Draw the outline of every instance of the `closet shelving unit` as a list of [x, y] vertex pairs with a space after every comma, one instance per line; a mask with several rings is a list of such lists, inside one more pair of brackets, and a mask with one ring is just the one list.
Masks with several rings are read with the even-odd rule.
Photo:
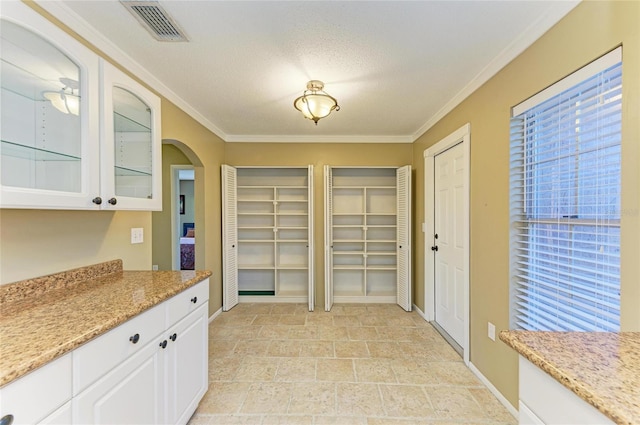
[[231, 308], [240, 301], [309, 302], [309, 310], [313, 309], [313, 252], [312, 185], [313, 166], [303, 167], [233, 167], [223, 164], [223, 200], [224, 218], [223, 229], [225, 245], [223, 287], [225, 296], [223, 302], [225, 311]]
[[410, 229], [410, 167], [325, 167], [325, 309], [330, 310], [333, 302], [384, 303], [397, 303], [407, 310], [411, 310], [410, 297]]

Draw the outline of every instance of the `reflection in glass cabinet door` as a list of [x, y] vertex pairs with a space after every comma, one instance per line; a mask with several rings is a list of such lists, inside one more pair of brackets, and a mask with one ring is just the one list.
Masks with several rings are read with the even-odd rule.
[[157, 96], [115, 67], [102, 60], [103, 96], [103, 173], [102, 193], [105, 197], [104, 209], [115, 209], [161, 210], [161, 153], [160, 128], [160, 101]]
[[[90, 105], [87, 99], [97, 96], [98, 59], [95, 54], [39, 16], [30, 15], [23, 10], [26, 6], [18, 4], [3, 4], [3, 15], [0, 21], [1, 55], [0, 62], [1, 83], [0, 156], [0, 184], [2, 188], [1, 207], [74, 208], [97, 208], [90, 201], [98, 192], [98, 172], [89, 170], [97, 168], [97, 105]], [[13, 18], [13, 12], [22, 19]], [[64, 50], [56, 46], [65, 46]]]
[[152, 198], [152, 149], [151, 114], [150, 108], [134, 94], [125, 89], [118, 87], [113, 87], [113, 106], [115, 154], [115, 193], [118, 198], [122, 196], [148, 199]]

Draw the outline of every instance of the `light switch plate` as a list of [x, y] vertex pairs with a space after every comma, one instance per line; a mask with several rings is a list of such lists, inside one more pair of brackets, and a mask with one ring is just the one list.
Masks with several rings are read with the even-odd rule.
[[144, 239], [143, 232], [143, 228], [131, 228], [131, 244], [138, 244], [143, 243]]

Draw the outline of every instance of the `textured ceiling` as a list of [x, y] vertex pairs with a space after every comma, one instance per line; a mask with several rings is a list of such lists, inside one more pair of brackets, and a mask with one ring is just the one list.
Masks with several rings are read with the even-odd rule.
[[[227, 141], [279, 140], [286, 141], [413, 141], [434, 121], [515, 56], [575, 6], [576, 2], [546, 1], [323, 1], [159, 1], [163, 8], [177, 21], [189, 38], [189, 43], [156, 42], [119, 1], [73, 0], [60, 2], [42, 1], [41, 5], [74, 28], [79, 28], [77, 21], [87, 25], [77, 31], [118, 61], [127, 56], [137, 64], [127, 61], [122, 64], [135, 73], [138, 65], [154, 76], [146, 81], [189, 112]], [[324, 80], [326, 91], [338, 99], [341, 109], [315, 125], [292, 107], [310, 79]], [[95, 32], [101, 34], [109, 43], [96, 37]]]

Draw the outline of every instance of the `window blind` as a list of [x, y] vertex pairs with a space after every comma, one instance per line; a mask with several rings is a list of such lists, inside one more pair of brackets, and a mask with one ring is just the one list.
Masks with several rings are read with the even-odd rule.
[[[514, 108], [514, 115], [511, 120], [510, 194], [511, 238], [511, 325], [516, 329], [567, 331], [618, 331], [620, 326], [620, 208], [621, 182], [620, 167], [622, 79], [621, 50], [617, 50], [588, 65], [589, 74], [583, 69], [534, 97], [537, 102], [526, 101]], [[575, 80], [577, 75], [582, 79], [570, 86], [566, 80]]]

